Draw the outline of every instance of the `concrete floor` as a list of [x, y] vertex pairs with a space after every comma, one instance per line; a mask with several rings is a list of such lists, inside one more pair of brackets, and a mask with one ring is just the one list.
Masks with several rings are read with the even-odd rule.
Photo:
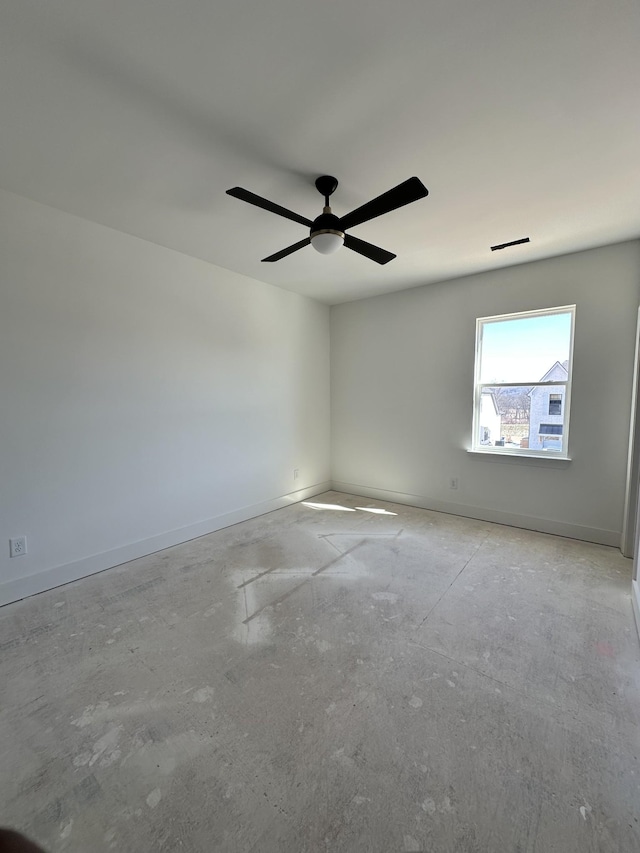
[[[313, 500], [344, 509], [318, 509], [299, 504], [0, 609], [0, 822], [21, 828], [52, 851], [199, 851], [314, 853], [318, 851], [414, 851], [476, 853], [600, 853], [640, 851], [640, 651], [630, 603], [631, 563], [613, 549], [333, 492]], [[354, 507], [386, 509], [389, 515]]]

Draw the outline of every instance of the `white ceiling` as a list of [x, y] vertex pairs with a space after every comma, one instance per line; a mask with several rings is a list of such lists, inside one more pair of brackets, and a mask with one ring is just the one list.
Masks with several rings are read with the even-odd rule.
[[[401, 0], [340, 0], [4, 0], [0, 8], [0, 187], [274, 285], [334, 303], [640, 236], [640, 4], [635, 0]], [[429, 187], [430, 197], [353, 229], [353, 235], [397, 253], [397, 259], [382, 267], [348, 250], [324, 258], [309, 247], [273, 265], [259, 259], [308, 236], [303, 227], [227, 196], [225, 190], [237, 184], [313, 219], [323, 206], [312, 180], [326, 172], [341, 180], [332, 205], [339, 216], [415, 174]], [[526, 236], [532, 244], [491, 254], [488, 246]]]

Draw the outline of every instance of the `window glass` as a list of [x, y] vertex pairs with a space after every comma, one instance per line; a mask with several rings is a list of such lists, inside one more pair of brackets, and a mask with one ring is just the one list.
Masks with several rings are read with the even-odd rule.
[[480, 381], [484, 383], [495, 382], [537, 382], [554, 363], [568, 361], [571, 337], [572, 313], [559, 313], [518, 318], [492, 318], [482, 324], [482, 356]]

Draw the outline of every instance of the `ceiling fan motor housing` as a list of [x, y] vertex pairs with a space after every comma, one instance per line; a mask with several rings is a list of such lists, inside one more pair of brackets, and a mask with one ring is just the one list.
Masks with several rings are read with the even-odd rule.
[[344, 232], [340, 228], [340, 222], [339, 218], [330, 212], [330, 207], [326, 206], [323, 213], [315, 219], [311, 226], [310, 233], [310, 241], [312, 246], [319, 252], [325, 255], [334, 253], [344, 244], [345, 236]]
[[344, 237], [344, 232], [341, 231], [339, 218], [335, 215], [329, 212], [324, 212], [314, 220], [310, 230], [310, 235], [312, 238], [319, 233], [332, 233]]

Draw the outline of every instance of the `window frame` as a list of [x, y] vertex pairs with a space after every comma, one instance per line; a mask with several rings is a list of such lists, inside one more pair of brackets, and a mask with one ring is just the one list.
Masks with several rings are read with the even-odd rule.
[[[473, 412], [471, 444], [469, 450], [474, 453], [502, 456], [538, 457], [542, 459], [569, 460], [569, 436], [575, 326], [576, 304], [476, 318]], [[568, 376], [566, 380], [552, 380], [532, 382], [479, 382], [482, 359], [482, 330], [485, 325], [491, 323], [548, 316], [559, 314], [571, 314], [568, 366]], [[491, 445], [483, 445], [479, 443], [479, 436], [482, 394], [484, 389], [506, 387], [512, 388], [517, 387], [530, 388], [564, 386], [561, 417], [562, 417], [562, 451]]]

